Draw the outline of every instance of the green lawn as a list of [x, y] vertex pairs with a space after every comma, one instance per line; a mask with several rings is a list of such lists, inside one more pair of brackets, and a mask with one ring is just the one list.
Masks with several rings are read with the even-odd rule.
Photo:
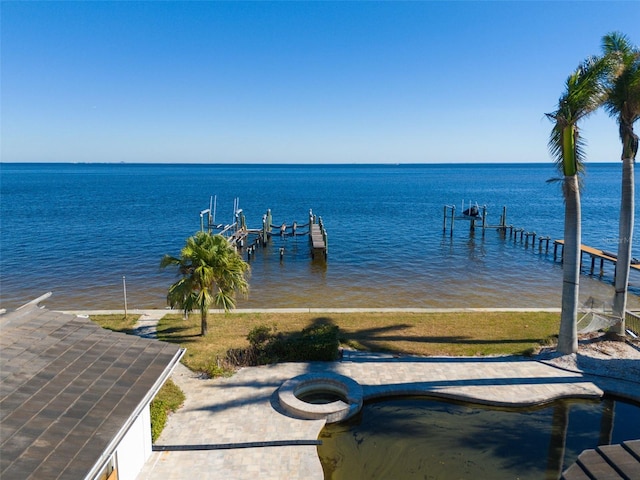
[[276, 326], [278, 332], [287, 333], [299, 331], [315, 323], [332, 323], [339, 326], [341, 343], [344, 347], [365, 350], [432, 356], [475, 356], [532, 354], [542, 344], [554, 343], [559, 327], [560, 313], [530, 312], [523, 313], [503, 312], [462, 312], [458, 313], [341, 313], [320, 315], [307, 313], [301, 314], [293, 313], [209, 314], [209, 334], [204, 338], [200, 336], [200, 314], [192, 314], [187, 321], [180, 315], [167, 315], [158, 324], [158, 337], [162, 340], [179, 344], [187, 349], [182, 362], [194, 371], [210, 371], [217, 359], [224, 359], [228, 348], [242, 348], [248, 346], [247, 335], [251, 329], [259, 325]]

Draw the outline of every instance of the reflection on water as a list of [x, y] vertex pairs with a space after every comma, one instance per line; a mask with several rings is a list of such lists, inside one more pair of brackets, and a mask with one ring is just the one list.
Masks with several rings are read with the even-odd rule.
[[538, 480], [557, 479], [563, 470], [572, 464], [583, 450], [605, 444], [640, 438], [640, 407], [623, 402], [608, 400], [601, 401], [563, 400], [538, 408], [500, 409], [413, 397], [372, 402], [365, 405], [360, 415], [345, 423], [327, 425], [320, 434], [321, 444], [318, 451], [327, 480], [420, 479], [524, 479]]

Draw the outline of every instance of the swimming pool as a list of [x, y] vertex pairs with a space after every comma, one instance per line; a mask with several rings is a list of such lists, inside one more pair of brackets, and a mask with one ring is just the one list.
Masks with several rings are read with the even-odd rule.
[[559, 400], [536, 408], [499, 408], [420, 397], [403, 397], [366, 402], [360, 414], [345, 422], [325, 426], [319, 437], [323, 443], [318, 449], [326, 479], [341, 480], [372, 479], [519, 479], [523, 480], [554, 479], [574, 462], [583, 450], [605, 444], [640, 438], [640, 406], [611, 399], [596, 401], [571, 399]]

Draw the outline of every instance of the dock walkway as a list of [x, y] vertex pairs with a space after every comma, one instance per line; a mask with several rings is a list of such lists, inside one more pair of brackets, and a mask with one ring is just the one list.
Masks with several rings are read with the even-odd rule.
[[310, 233], [311, 255], [313, 259], [318, 258], [322, 258], [326, 260], [328, 252], [327, 243], [327, 236], [321, 219], [316, 222], [310, 219]]
[[594, 449], [585, 450], [579, 455], [578, 460], [563, 473], [562, 480], [587, 480], [591, 479], [616, 480], [631, 480], [640, 478], [640, 440], [624, 442], [618, 445], [602, 445]]
[[[582, 267], [582, 254], [587, 254], [591, 257], [590, 274], [594, 273], [596, 259], [600, 259], [600, 275], [603, 275], [604, 265], [605, 260], [616, 265], [617, 263], [617, 258], [612, 253], [582, 244], [580, 250], [581, 259], [580, 263]], [[564, 247], [564, 240], [554, 240], [554, 261], [556, 261], [558, 246], [562, 247], [562, 251], [560, 254], [560, 258], [562, 259]], [[640, 264], [631, 263], [630, 268], [640, 271]]]

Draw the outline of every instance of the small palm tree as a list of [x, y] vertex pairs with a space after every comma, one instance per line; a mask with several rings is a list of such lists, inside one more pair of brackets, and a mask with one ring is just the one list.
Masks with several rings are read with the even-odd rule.
[[182, 249], [179, 258], [165, 255], [161, 261], [161, 268], [173, 265], [178, 267], [178, 274], [182, 277], [170, 287], [167, 296], [168, 303], [172, 308], [177, 307], [183, 309], [186, 315], [193, 310], [199, 309], [201, 314], [201, 335], [204, 336], [208, 333], [207, 316], [210, 306], [214, 305], [227, 311], [235, 307], [235, 294], [238, 292], [246, 295], [248, 291], [248, 283], [246, 277], [249, 272], [249, 266], [222, 235], [212, 235], [206, 232], [198, 232], [192, 237], [188, 238], [185, 245]]
[[563, 193], [565, 205], [563, 275], [561, 321], [558, 342], [558, 350], [562, 355], [577, 352], [577, 322], [580, 264], [581, 229], [580, 176], [584, 169], [584, 142], [579, 134], [578, 122], [596, 110], [603, 102], [603, 92], [601, 78], [605, 70], [604, 62], [596, 58], [589, 58], [574, 71], [567, 79], [564, 93], [559, 98], [557, 111], [545, 115], [554, 123], [548, 144], [550, 152], [560, 173], [563, 174]]
[[634, 133], [633, 125], [640, 117], [640, 48], [633, 46], [625, 35], [615, 32], [603, 37], [602, 44], [603, 53], [613, 66], [612, 70], [606, 81], [606, 91], [607, 97], [603, 107], [609, 114], [617, 119], [622, 147], [622, 160], [623, 164], [617, 260], [615, 279], [615, 295], [612, 313], [623, 320], [612, 331], [624, 336], [625, 328], [624, 320], [627, 298], [627, 291], [632, 251], [632, 239], [634, 224], [634, 165], [639, 143], [638, 135]]

